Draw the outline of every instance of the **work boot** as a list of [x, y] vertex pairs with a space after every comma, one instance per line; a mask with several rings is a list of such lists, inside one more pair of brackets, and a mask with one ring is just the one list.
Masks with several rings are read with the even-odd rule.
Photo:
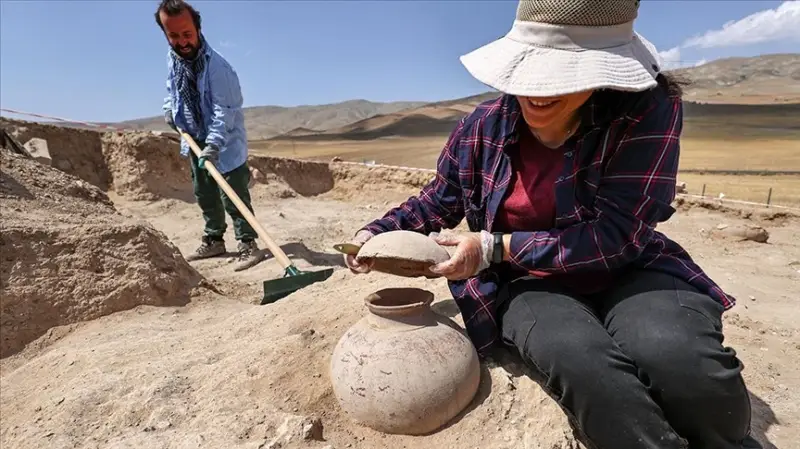
[[265, 250], [260, 250], [254, 240], [242, 241], [238, 244], [238, 259], [239, 263], [234, 267], [234, 271], [241, 271], [249, 268], [255, 265], [264, 259], [265, 255]]
[[202, 244], [196, 250], [196, 251], [188, 255], [185, 259], [188, 261], [193, 261], [223, 255], [226, 253], [225, 243], [222, 239], [213, 238], [209, 236], [202, 236]]

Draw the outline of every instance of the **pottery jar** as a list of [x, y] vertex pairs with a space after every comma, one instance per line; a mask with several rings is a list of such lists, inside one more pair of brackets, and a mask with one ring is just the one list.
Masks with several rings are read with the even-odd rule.
[[341, 337], [333, 351], [330, 370], [334, 393], [342, 409], [357, 422], [384, 433], [415, 435], [430, 433], [445, 425], [466, 407], [476, 394], [480, 380], [480, 365], [476, 349], [454, 321], [433, 311], [430, 306], [434, 295], [426, 290], [411, 288], [382, 289], [370, 295], [365, 300], [368, 313], [351, 327]]

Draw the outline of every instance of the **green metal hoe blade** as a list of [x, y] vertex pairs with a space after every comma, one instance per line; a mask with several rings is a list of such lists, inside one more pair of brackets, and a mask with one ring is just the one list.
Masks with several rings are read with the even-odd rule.
[[292, 265], [286, 268], [283, 278], [265, 281], [263, 283], [264, 294], [260, 305], [272, 303], [287, 296], [292, 293], [307, 286], [317, 282], [323, 281], [330, 277], [334, 270], [333, 268], [312, 272], [302, 272]]

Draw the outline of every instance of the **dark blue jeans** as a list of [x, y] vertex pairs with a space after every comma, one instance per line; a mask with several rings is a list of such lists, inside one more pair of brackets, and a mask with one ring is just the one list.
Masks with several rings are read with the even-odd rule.
[[589, 447], [604, 449], [693, 449], [762, 448], [749, 434], [751, 411], [749, 397], [741, 375], [742, 365], [733, 350], [722, 345], [722, 305], [669, 274], [645, 270], [631, 270], [612, 289], [583, 298], [542, 279], [524, 278], [508, 283], [500, 292], [501, 329], [504, 342], [518, 351], [538, 381], [559, 403], [583, 435]]

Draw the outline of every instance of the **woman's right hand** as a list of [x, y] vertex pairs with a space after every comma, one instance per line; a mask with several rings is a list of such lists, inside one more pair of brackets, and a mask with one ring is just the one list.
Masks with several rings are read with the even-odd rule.
[[[373, 264], [372, 260], [368, 259], [360, 261], [356, 261], [355, 255], [346, 254], [344, 257], [346, 266], [354, 273], [359, 274], [364, 274], [371, 271]], [[365, 230], [360, 230], [351, 241], [351, 243], [360, 247], [374, 236], [372, 233]]]

